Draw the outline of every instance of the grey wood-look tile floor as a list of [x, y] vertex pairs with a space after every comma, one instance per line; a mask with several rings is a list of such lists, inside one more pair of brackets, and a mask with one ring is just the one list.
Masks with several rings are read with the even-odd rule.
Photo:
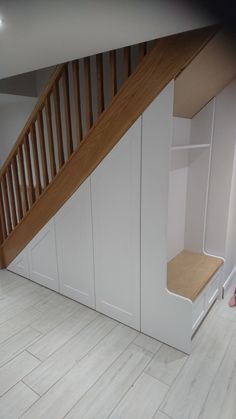
[[26, 418], [31, 419], [108, 419], [236, 419], [236, 308], [229, 309], [227, 305], [229, 290], [225, 300], [216, 302], [194, 338], [192, 355], [188, 356], [71, 300], [8, 271], [0, 271], [0, 419]]

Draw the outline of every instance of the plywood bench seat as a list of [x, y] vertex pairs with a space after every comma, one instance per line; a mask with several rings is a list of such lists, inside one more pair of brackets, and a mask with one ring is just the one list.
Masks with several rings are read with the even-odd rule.
[[168, 263], [167, 268], [167, 284], [168, 290], [174, 293], [190, 299], [194, 301], [211, 279], [223, 263], [223, 260], [215, 257], [208, 256], [203, 254], [195, 253], [185, 250], [183, 250]]

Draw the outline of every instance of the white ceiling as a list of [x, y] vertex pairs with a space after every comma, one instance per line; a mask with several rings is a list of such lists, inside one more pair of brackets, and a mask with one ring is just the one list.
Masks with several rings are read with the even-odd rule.
[[5, 21], [0, 29], [0, 78], [8, 77], [17, 74], [53, 65], [61, 62], [128, 45], [207, 25], [212, 22], [207, 18], [186, 7], [176, 0], [0, 0], [0, 17]]

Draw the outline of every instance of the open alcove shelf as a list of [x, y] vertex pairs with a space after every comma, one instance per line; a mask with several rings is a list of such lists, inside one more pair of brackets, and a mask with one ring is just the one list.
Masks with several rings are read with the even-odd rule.
[[222, 259], [198, 253], [183, 250], [168, 263], [167, 268], [167, 284], [169, 291], [194, 301], [207, 285], [223, 263]]

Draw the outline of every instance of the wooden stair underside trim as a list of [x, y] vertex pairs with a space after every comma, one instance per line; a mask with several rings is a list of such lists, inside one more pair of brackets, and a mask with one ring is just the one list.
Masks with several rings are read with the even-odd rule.
[[179, 74], [204, 47], [215, 34], [218, 28], [214, 26], [167, 37], [157, 40], [152, 50], [145, 57], [134, 72], [124, 84], [105, 112], [103, 112], [85, 139], [71, 156], [64, 166], [15, 229], [9, 236], [2, 246], [4, 264], [7, 266], [68, 199], [112, 149], [130, 127], [171, 80]]

